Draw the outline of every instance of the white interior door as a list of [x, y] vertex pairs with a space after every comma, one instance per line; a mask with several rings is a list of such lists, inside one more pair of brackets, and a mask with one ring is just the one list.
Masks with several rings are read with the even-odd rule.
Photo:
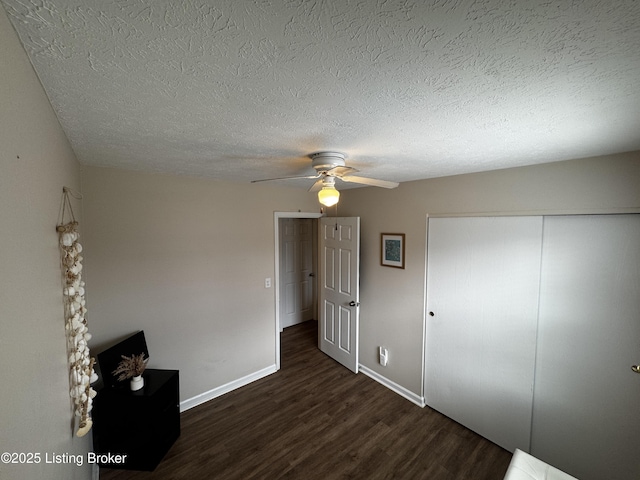
[[640, 363], [640, 215], [602, 215], [545, 217], [541, 287], [538, 349], [535, 388], [531, 453], [582, 480], [610, 479], [615, 480], [640, 479], [640, 415], [637, 410], [640, 399], [640, 376], [629, 368]]
[[427, 316], [425, 382], [425, 398], [428, 405], [510, 451], [516, 448], [529, 451], [532, 406], [542, 233], [542, 217], [475, 217], [471, 218], [430, 218], [428, 235]]
[[359, 317], [359, 251], [360, 237], [358, 217], [325, 217], [320, 219], [319, 238], [319, 248], [320, 260], [319, 264], [320, 276], [319, 302], [320, 306], [319, 349], [354, 372], [358, 373]]
[[313, 266], [313, 220], [306, 218], [285, 218], [280, 220], [280, 236], [281, 240], [280, 265], [280, 329], [285, 328], [314, 318], [314, 294], [315, 290]]

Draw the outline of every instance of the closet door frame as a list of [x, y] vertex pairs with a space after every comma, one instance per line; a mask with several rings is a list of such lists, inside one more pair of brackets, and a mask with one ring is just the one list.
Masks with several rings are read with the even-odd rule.
[[[583, 323], [579, 335], [566, 335], [560, 340], [554, 340], [555, 346], [549, 344], [549, 338], [546, 299], [541, 298], [545, 293], [544, 279], [545, 253], [543, 249], [542, 254], [536, 345], [536, 374], [532, 388], [533, 403], [531, 425], [530, 453], [580, 478], [601, 478], [603, 472], [623, 478], [640, 475], [640, 467], [633, 449], [640, 443], [640, 417], [632, 414], [636, 409], [634, 403], [640, 396], [640, 377], [629, 368], [633, 364], [637, 364], [640, 357], [640, 321], [640, 308], [637, 287], [640, 283], [638, 252], [633, 249], [632, 280], [613, 282], [614, 289], [631, 288], [635, 293], [628, 292], [623, 297], [631, 300], [621, 308], [631, 311], [631, 330], [623, 325], [621, 333], [610, 319], [612, 307], [603, 307], [607, 314], [596, 314], [595, 317], [606, 318], [613, 330], [602, 329], [602, 323], [596, 325], [595, 334], [600, 337], [609, 336], [617, 338], [614, 343], [619, 346], [621, 336], [636, 342], [635, 348], [626, 346], [622, 357], [616, 352], [615, 369], [624, 378], [622, 390], [607, 384], [608, 380], [600, 384], [594, 376], [612, 377], [620, 375], [611, 372], [607, 375], [602, 374], [602, 360], [588, 358], [577, 367], [575, 359], [586, 358], [594, 349], [586, 348], [585, 342], [599, 344], [599, 340], [585, 334], [591, 329]], [[427, 361], [429, 306], [427, 298], [428, 282], [429, 221], [434, 218], [481, 217], [542, 216], [545, 223], [550, 219], [555, 222], [558, 217], [608, 217], [631, 216], [640, 220], [640, 210], [594, 212], [590, 211], [499, 213], [447, 215], [427, 215], [427, 236], [425, 258], [425, 311], [423, 349], [423, 396], [427, 399]], [[578, 387], [582, 399], [560, 398], [568, 394], [554, 395], [554, 404], [566, 406], [568, 414], [553, 417], [549, 405], [550, 384], [552, 388], [573, 382], [576, 377], [589, 377], [587, 383], [597, 390], [597, 402], [601, 405], [608, 403], [601, 396], [613, 395], [612, 408], [603, 412], [597, 411], [574, 416], [589, 409], [589, 405], [571, 405], [588, 399], [583, 387]], [[564, 435], [561, 440], [565, 451], [553, 442], [545, 439], [553, 429], [570, 432], [572, 423], [581, 425], [575, 437]], [[587, 272], [574, 272], [575, 279], [590, 278], [598, 274], [597, 270], [608, 263], [600, 264], [586, 260]], [[563, 362], [557, 359], [571, 357], [563, 372], [555, 371], [555, 377], [547, 380], [542, 391], [543, 381], [540, 376], [551, 369], [562, 369]], [[548, 362], [549, 348], [555, 351], [555, 361]], [[634, 231], [636, 236], [629, 240], [629, 245], [637, 245], [638, 233]], [[583, 429], [590, 417], [595, 420], [588, 430]], [[596, 298], [602, 291], [587, 294], [587, 298]], [[603, 279], [602, 290], [610, 288]], [[604, 470], [594, 475], [595, 466]], [[615, 348], [605, 348], [604, 352], [611, 352]], [[568, 245], [567, 251], [573, 250], [573, 245]], [[610, 273], [617, 270], [607, 267]], [[620, 303], [620, 296], [613, 303]], [[556, 323], [554, 328], [563, 328]]]

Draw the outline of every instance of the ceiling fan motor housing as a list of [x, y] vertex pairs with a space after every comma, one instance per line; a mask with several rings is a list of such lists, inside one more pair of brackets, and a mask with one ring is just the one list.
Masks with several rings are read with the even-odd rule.
[[317, 152], [309, 155], [312, 161], [312, 166], [318, 173], [326, 171], [339, 166], [345, 166], [345, 155], [341, 153], [337, 152]]

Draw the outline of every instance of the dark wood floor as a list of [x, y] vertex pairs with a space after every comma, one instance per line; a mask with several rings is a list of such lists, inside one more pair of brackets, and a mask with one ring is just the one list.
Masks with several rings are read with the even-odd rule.
[[362, 479], [499, 480], [503, 478], [511, 457], [510, 453], [428, 407], [422, 409], [362, 374], [355, 375], [316, 349], [316, 321], [286, 328], [282, 335], [282, 352], [281, 371], [185, 412], [181, 415], [182, 435], [153, 473], [101, 469], [100, 480], [187, 479], [191, 480], [208, 479]]

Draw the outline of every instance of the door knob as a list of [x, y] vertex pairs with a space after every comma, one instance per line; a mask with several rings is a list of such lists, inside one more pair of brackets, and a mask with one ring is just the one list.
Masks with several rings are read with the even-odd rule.
[[632, 368], [631, 369], [636, 373], [640, 374], [640, 365], [634, 365], [630, 367]]
[[359, 306], [360, 304], [359, 302], [351, 301], [350, 301], [349, 305], [353, 307], [355, 306]]

